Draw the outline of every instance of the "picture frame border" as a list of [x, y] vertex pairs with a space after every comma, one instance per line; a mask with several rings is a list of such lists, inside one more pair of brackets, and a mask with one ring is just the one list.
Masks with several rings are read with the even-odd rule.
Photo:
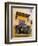
[[[5, 2], [5, 44], [15, 44], [15, 43], [29, 43], [29, 42], [31, 43], [31, 42], [37, 42], [37, 4], [32, 4], [32, 3], [20, 3], [20, 2]], [[18, 42], [9, 42], [9, 4], [33, 5], [32, 6], [36, 6], [36, 20], [35, 20], [36, 21], [36, 32], [35, 33], [36, 33], [36, 37], [34, 41], [20, 41], [20, 42], [18, 41]], [[7, 29], [6, 29], [6, 22], [7, 22]], [[6, 21], [6, 17], [7, 17], [7, 21]], [[7, 33], [6, 33], [6, 30], [7, 30]], [[7, 13], [6, 13], [7, 12]], [[7, 15], [7, 16], [6, 15]]]
[[33, 9], [33, 7], [29, 7], [17, 6], [11, 6], [11, 39], [12, 37], [12, 16], [13, 18], [12, 13], [13, 15], [12, 10], [14, 8], [21, 8], [26, 9], [24, 8], [29, 9]]

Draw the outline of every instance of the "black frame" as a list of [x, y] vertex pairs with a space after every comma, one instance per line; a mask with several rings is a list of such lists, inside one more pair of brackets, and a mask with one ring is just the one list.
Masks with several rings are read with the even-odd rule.
[[[19, 2], [5, 2], [5, 44], [13, 44], [13, 43], [29, 43], [29, 42], [37, 42], [37, 4], [30, 4], [30, 3], [19, 3]], [[33, 5], [33, 6], [36, 6], [36, 32], [35, 33], [36, 33], [36, 40], [32, 41], [9, 42], [9, 4]], [[6, 29], [6, 22], [7, 22], [7, 29]], [[25, 8], [25, 7], [21, 7], [21, 8]], [[7, 30], [7, 34], [6, 34], [6, 30]], [[12, 9], [12, 6], [11, 6], [11, 9]], [[20, 8], [19, 6], [18, 8]], [[29, 6], [28, 8], [30, 8]], [[8, 15], [6, 16], [6, 14]], [[11, 20], [11, 22], [13, 21]], [[7, 21], [6, 20], [7, 19]], [[14, 7], [14, 6], [13, 6]], [[26, 7], [27, 8], [27, 7]], [[7, 17], [7, 18], [6, 18]]]

